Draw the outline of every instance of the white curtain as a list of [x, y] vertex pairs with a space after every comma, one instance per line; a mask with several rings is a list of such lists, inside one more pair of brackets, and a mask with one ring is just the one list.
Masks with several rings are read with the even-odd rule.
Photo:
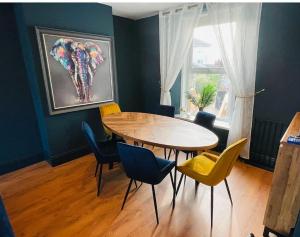
[[160, 49], [160, 63], [161, 85], [161, 91], [160, 104], [171, 105], [171, 98], [170, 91], [180, 71], [187, 56], [189, 47], [191, 45], [194, 28], [197, 26], [199, 19], [202, 13], [203, 6], [202, 2], [198, 4], [190, 5], [186, 4], [179, 8], [171, 9], [167, 11], [163, 11], [159, 13], [159, 27]]
[[221, 53], [221, 55], [225, 70], [230, 80], [235, 98], [235, 102], [229, 130], [228, 145], [244, 137], [248, 138], [248, 142], [240, 156], [249, 160], [249, 153], [251, 133], [253, 109], [255, 90], [256, 67], [259, 30], [261, 10], [261, 3], [208, 3], [208, 12], [214, 25], [214, 27]]

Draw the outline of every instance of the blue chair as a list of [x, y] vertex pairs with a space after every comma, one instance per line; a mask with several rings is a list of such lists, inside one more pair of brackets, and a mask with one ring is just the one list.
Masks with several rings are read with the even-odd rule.
[[175, 162], [155, 157], [152, 151], [142, 147], [133, 146], [128, 144], [122, 143], [117, 143], [118, 149], [123, 166], [127, 176], [130, 180], [124, 199], [121, 210], [123, 209], [129, 193], [133, 180], [139, 181], [143, 183], [151, 184], [152, 188], [152, 192], [155, 210], [156, 216], [157, 224], [159, 224], [156, 199], [154, 185], [159, 184], [169, 173], [170, 175], [173, 191], [175, 193], [175, 188], [172, 176], [171, 171], [175, 166]]
[[1, 197], [0, 198], [0, 236], [3, 237], [13, 237], [15, 236], [13, 232], [12, 227], [11, 225], [7, 214]]
[[103, 165], [106, 164], [112, 165], [114, 161], [115, 162], [120, 162], [120, 158], [118, 154], [116, 143], [116, 142], [110, 140], [98, 142], [96, 141], [94, 133], [86, 121], [82, 122], [82, 130], [86, 138], [90, 148], [93, 153], [94, 153], [97, 163], [95, 172], [95, 176], [96, 176], [100, 164], [100, 172], [98, 180], [98, 185], [97, 196], [99, 196], [100, 192], [101, 181], [102, 177], [102, 173]]
[[173, 117], [175, 116], [175, 108], [174, 106], [164, 105], [160, 105], [158, 109], [157, 114], [164, 116]]
[[194, 123], [204, 127], [210, 130], [214, 129], [213, 128], [216, 117], [215, 115], [207, 112], [201, 111], [199, 111], [196, 115], [194, 121]]

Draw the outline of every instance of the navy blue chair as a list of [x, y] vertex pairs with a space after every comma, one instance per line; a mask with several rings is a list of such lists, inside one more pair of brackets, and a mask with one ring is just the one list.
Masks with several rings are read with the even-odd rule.
[[1, 197], [0, 198], [0, 236], [3, 237], [13, 237], [15, 236], [13, 232], [12, 227], [11, 225], [7, 214]]
[[95, 177], [96, 176], [100, 164], [100, 172], [98, 180], [98, 185], [97, 196], [99, 196], [102, 176], [102, 171], [104, 163], [105, 164], [109, 164], [110, 166], [115, 162], [120, 162], [120, 157], [119, 157], [117, 149], [116, 142], [112, 140], [102, 141], [101, 142], [97, 141], [96, 140], [94, 133], [86, 121], [82, 122], [82, 130], [86, 138], [88, 143], [91, 150], [94, 154], [97, 162], [95, 173]]
[[136, 180], [144, 183], [151, 184], [152, 188], [152, 192], [155, 210], [157, 223], [158, 225], [159, 223], [157, 207], [155, 191], [154, 185], [159, 184], [169, 173], [170, 175], [173, 191], [175, 193], [175, 188], [172, 176], [171, 171], [175, 166], [175, 162], [155, 157], [152, 151], [142, 147], [133, 146], [128, 144], [122, 143], [117, 143], [118, 149], [123, 166], [127, 176], [130, 180], [124, 199], [121, 210], [123, 209], [132, 185], [132, 181]]
[[213, 128], [216, 117], [215, 115], [207, 112], [201, 111], [199, 111], [196, 115], [194, 121], [194, 123], [204, 127], [210, 130], [214, 129]]
[[164, 105], [160, 105], [158, 109], [157, 114], [164, 116], [173, 117], [175, 116], [175, 108], [174, 106]]

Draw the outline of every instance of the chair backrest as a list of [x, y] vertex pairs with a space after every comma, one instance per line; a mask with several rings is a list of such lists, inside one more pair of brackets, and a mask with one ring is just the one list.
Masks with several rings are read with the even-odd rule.
[[[121, 110], [118, 104], [114, 102], [106, 104], [104, 104], [99, 106], [99, 108], [101, 119], [105, 116], [108, 115], [121, 112]], [[105, 132], [108, 136], [112, 136], [112, 132], [104, 126], [103, 127]]]
[[208, 113], [203, 111], [199, 111], [196, 115], [194, 121], [194, 123], [204, 127], [210, 130], [214, 129], [213, 128], [214, 122], [216, 118], [217, 117], [213, 114]]
[[99, 148], [96, 141], [94, 133], [91, 128], [87, 122], [83, 121], [82, 124], [82, 130], [85, 136], [90, 148], [94, 154], [97, 160], [101, 160]]
[[232, 169], [234, 164], [239, 156], [243, 148], [247, 142], [247, 138], [244, 138], [240, 140], [227, 147], [220, 155], [213, 169], [210, 173], [211, 177], [213, 177], [213, 182], [215, 186], [217, 184], [226, 178], [230, 173]]
[[161, 172], [158, 165], [156, 158], [153, 153], [149, 150], [145, 148], [131, 145], [123, 143], [117, 143], [118, 149], [119, 154], [125, 171], [127, 176], [130, 178], [143, 182], [150, 184], [155, 184], [161, 176]]
[[164, 105], [160, 105], [158, 109], [158, 110], [157, 114], [170, 117], [174, 117], [175, 115], [175, 108], [174, 106]]

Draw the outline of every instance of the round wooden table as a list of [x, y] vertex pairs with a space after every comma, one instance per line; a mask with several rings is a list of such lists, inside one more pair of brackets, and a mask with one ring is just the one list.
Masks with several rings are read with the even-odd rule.
[[[122, 112], [104, 116], [102, 119], [103, 124], [115, 134], [126, 139], [131, 139], [138, 142], [164, 148], [174, 149], [176, 150], [175, 157], [176, 166], [177, 166], [178, 154], [180, 150], [191, 151], [204, 150], [214, 148], [218, 142], [218, 138], [214, 133], [207, 129], [193, 123], [182, 120], [169, 117], [146, 113], [128, 112]], [[176, 186], [176, 170], [175, 168], [174, 177], [175, 188]], [[173, 202], [173, 208], [175, 204], [175, 193], [174, 191]]]

